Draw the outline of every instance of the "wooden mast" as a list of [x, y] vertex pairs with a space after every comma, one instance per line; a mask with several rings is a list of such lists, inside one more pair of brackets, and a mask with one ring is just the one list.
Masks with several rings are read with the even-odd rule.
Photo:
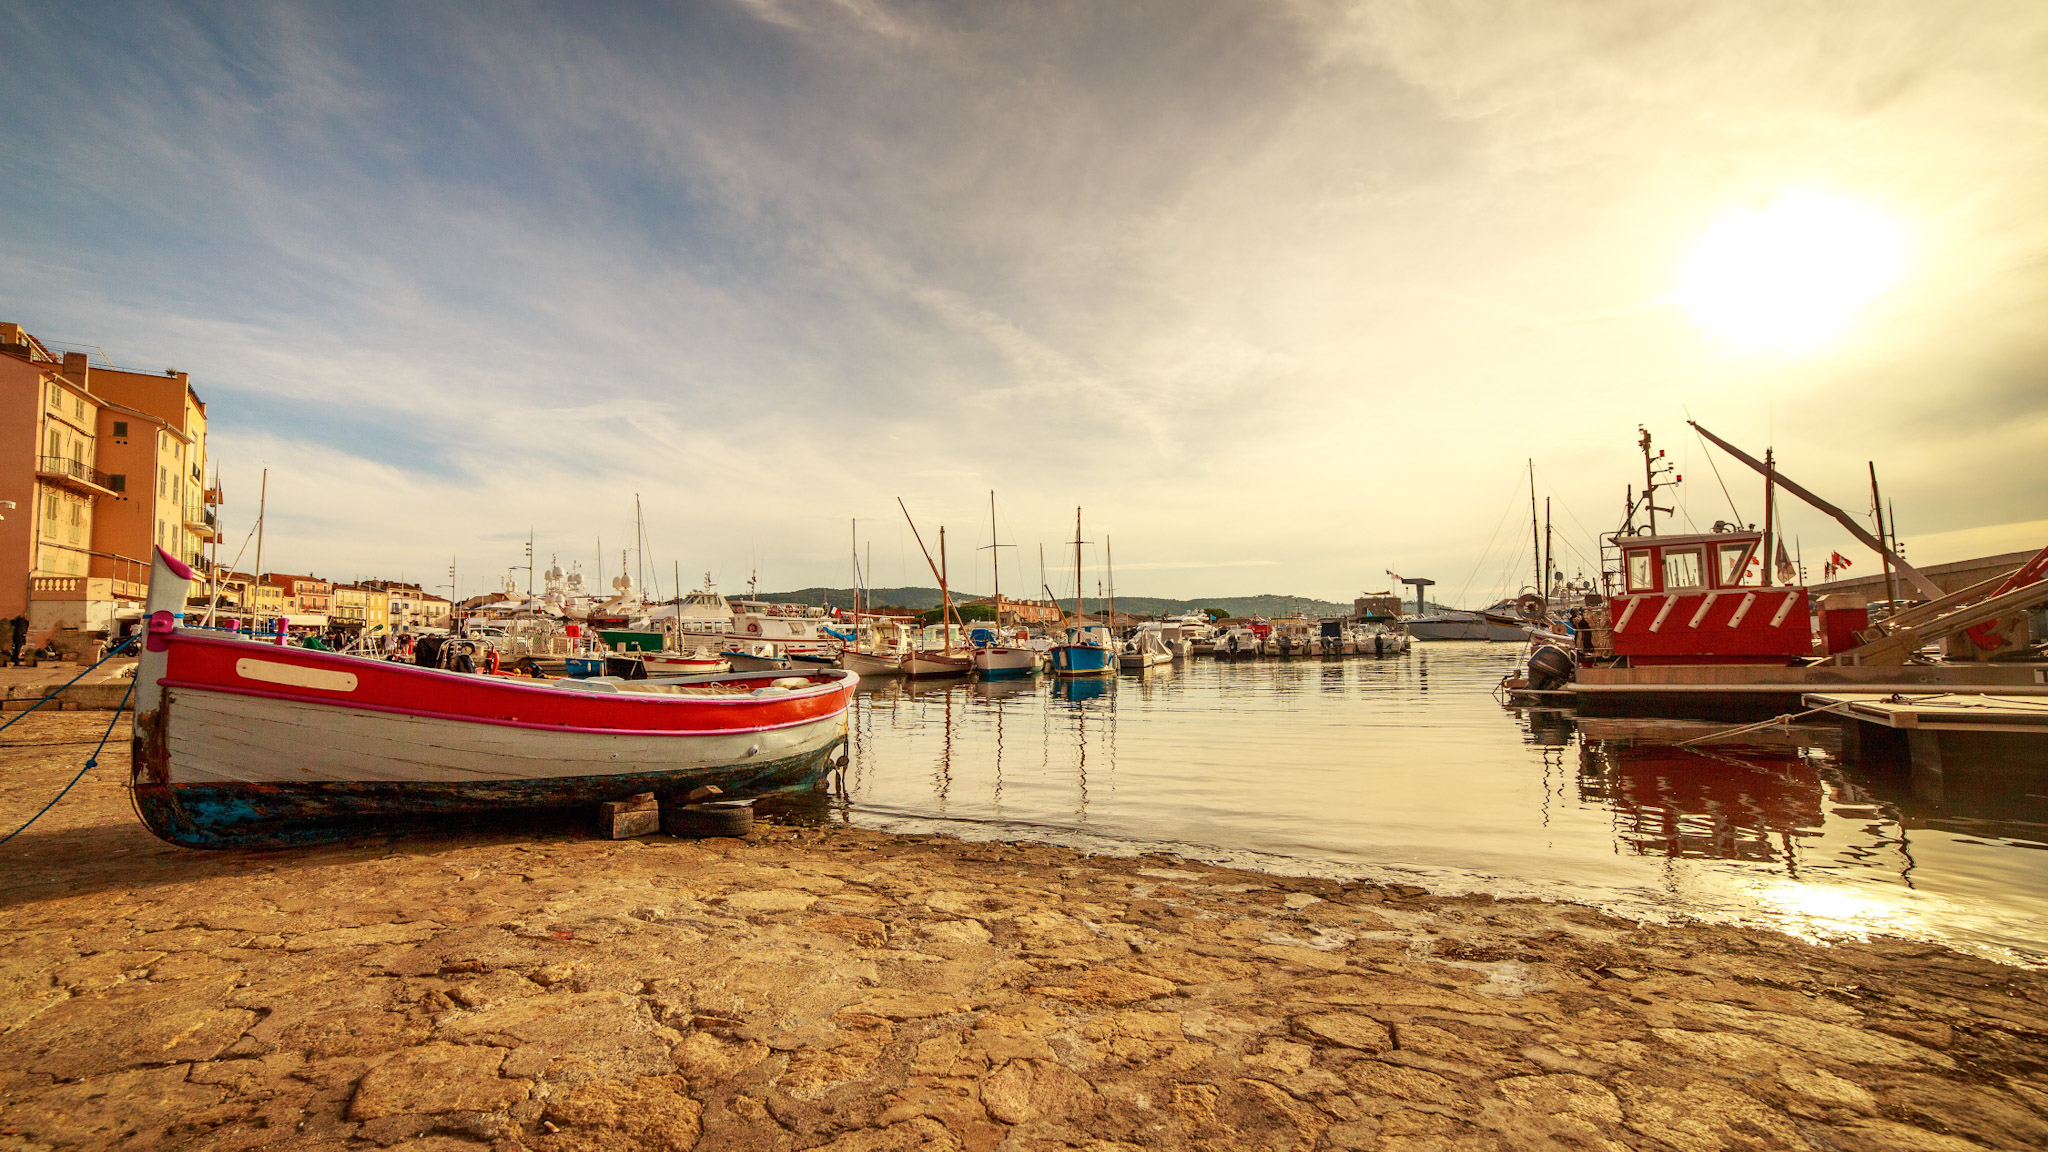
[[[950, 615], [950, 600], [947, 594], [945, 578], [940, 565], [932, 560], [929, 551], [922, 543], [921, 535], [901, 498], [898, 497], [899, 507], [903, 512], [907, 521], [912, 528], [914, 537], [920, 545], [920, 549], [934, 577], [939, 580], [942, 594], [942, 604], [948, 616]], [[942, 555], [943, 557], [943, 526], [941, 532]]]
[[947, 553], [945, 541], [946, 526], [941, 525], [939, 531], [940, 556], [939, 561], [940, 567], [939, 576], [942, 599], [942, 643], [941, 652], [950, 651], [951, 647], [952, 608], [947, 580]]
[[1075, 616], [1077, 626], [1086, 626], [1083, 616], [1084, 602], [1084, 592], [1082, 568], [1081, 508], [1077, 505], [1076, 518], [1075, 561], [1076, 591], [1076, 609]]
[[1110, 638], [1114, 641], [1116, 634], [1114, 630], [1115, 622], [1115, 608], [1113, 562], [1110, 539], [1105, 536], [1105, 556], [1108, 578], [1108, 624]]
[[[1774, 510], [1775, 482], [1774, 449], [1768, 446], [1765, 454], [1764, 527], [1761, 562], [1762, 575], [1761, 586], [1770, 587], [1774, 582], [1774, 561], [1773, 546], [1776, 528]], [[1735, 579], [1739, 581], [1743, 574], [1737, 573]]]
[[1536, 493], [1533, 466], [1533, 458], [1529, 458], [1528, 465], [1530, 490], [1532, 545], [1532, 564], [1536, 571], [1535, 592], [1547, 600], [1546, 589], [1547, 581], [1543, 570], [1545, 561], [1540, 539], [1537, 515]]

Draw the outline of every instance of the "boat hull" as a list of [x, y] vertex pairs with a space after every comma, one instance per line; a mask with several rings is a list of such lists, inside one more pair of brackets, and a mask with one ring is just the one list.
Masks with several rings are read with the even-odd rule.
[[976, 651], [973, 657], [974, 671], [985, 679], [1013, 678], [1029, 676], [1038, 670], [1038, 661], [1036, 653], [1028, 649], [998, 648], [985, 648]]
[[[501, 750], [474, 740], [432, 747], [436, 761], [418, 766], [423, 779], [355, 771], [352, 778], [317, 778], [323, 770], [376, 763], [376, 746], [416, 740], [426, 734], [373, 713], [354, 718], [355, 736], [314, 749], [304, 730], [279, 717], [249, 727], [243, 753], [199, 762], [203, 769], [167, 783], [139, 778], [133, 790], [137, 809], [149, 830], [170, 843], [192, 848], [262, 848], [321, 843], [432, 826], [448, 818], [504, 811], [578, 808], [649, 792], [672, 798], [709, 784], [737, 797], [817, 789], [840, 759], [845, 740], [845, 716], [803, 733], [800, 740], [778, 742], [781, 753], [719, 758], [706, 748], [653, 750], [621, 769], [601, 744], [549, 741], [549, 751], [577, 757], [572, 762], [538, 763], [526, 757], [509, 773]], [[191, 715], [196, 696], [173, 692], [164, 741], [182, 777], [202, 751], [219, 745], [219, 732], [199, 733]], [[334, 765], [333, 757], [353, 751], [362, 755], [353, 765]], [[242, 768], [271, 779], [235, 779]], [[149, 736], [137, 737], [139, 759]], [[498, 769], [487, 776], [478, 767]]]
[[757, 655], [749, 652], [734, 650], [729, 650], [721, 654], [735, 672], [776, 671], [789, 670], [795, 667], [794, 661], [785, 657]]
[[913, 679], [930, 679], [966, 676], [973, 670], [973, 663], [970, 657], [933, 653], [913, 653], [904, 657], [901, 664], [902, 674]]
[[1116, 654], [1105, 648], [1091, 645], [1062, 645], [1052, 649], [1052, 669], [1056, 675], [1068, 677], [1079, 676], [1099, 676], [1113, 674], [1117, 668]]
[[840, 660], [841, 666], [858, 674], [864, 679], [880, 677], [897, 677], [903, 675], [900, 656], [891, 654], [886, 656], [849, 650], [843, 653]]
[[1528, 639], [1527, 628], [1497, 623], [1476, 616], [1469, 619], [1450, 618], [1440, 619], [1415, 619], [1402, 622], [1402, 627], [1413, 640], [1420, 641], [1455, 641], [1468, 640], [1521, 643]]
[[671, 676], [717, 674], [733, 670], [729, 661], [721, 657], [705, 657], [656, 654], [643, 654], [641, 659], [649, 676]]

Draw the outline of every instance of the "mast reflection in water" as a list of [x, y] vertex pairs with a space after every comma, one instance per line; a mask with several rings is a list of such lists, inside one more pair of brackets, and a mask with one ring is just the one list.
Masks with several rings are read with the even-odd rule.
[[1512, 645], [1431, 643], [1392, 659], [1205, 661], [1103, 679], [879, 683], [859, 693], [851, 720], [852, 763], [834, 817], [878, 826], [1042, 839], [1108, 851], [1167, 849], [1251, 867], [1422, 882], [1439, 889], [1584, 900], [1625, 911], [1757, 921], [1818, 936], [1880, 931], [1947, 940], [1983, 951], [2048, 955], [2048, 873], [2037, 850], [2048, 845], [2048, 773], [2009, 773], [1987, 780], [1950, 775], [1943, 792], [1931, 797], [1900, 773], [1842, 765], [1832, 730], [1812, 730], [1775, 748], [1684, 749], [1628, 738], [1558, 711], [1504, 712], [1490, 690], [1519, 653]]

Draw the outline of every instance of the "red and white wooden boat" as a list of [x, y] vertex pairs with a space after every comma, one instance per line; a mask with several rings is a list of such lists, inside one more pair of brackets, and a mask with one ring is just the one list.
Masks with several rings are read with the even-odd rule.
[[668, 797], [708, 784], [738, 796], [816, 787], [844, 754], [847, 706], [859, 677], [836, 669], [635, 681], [527, 681], [449, 672], [336, 653], [277, 646], [179, 624], [193, 572], [159, 549], [152, 570], [144, 644], [136, 674], [133, 781], [138, 811], [154, 833], [173, 843], [195, 847], [241, 847], [307, 843], [381, 831], [448, 814], [590, 805], [649, 791]]

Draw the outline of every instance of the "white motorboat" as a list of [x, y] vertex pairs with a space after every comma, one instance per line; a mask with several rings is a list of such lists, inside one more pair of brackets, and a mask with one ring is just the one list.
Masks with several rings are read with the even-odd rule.
[[1118, 655], [1119, 665], [1125, 669], [1140, 669], [1173, 663], [1173, 655], [1166, 645], [1159, 629], [1155, 626], [1141, 626], [1123, 643]]

